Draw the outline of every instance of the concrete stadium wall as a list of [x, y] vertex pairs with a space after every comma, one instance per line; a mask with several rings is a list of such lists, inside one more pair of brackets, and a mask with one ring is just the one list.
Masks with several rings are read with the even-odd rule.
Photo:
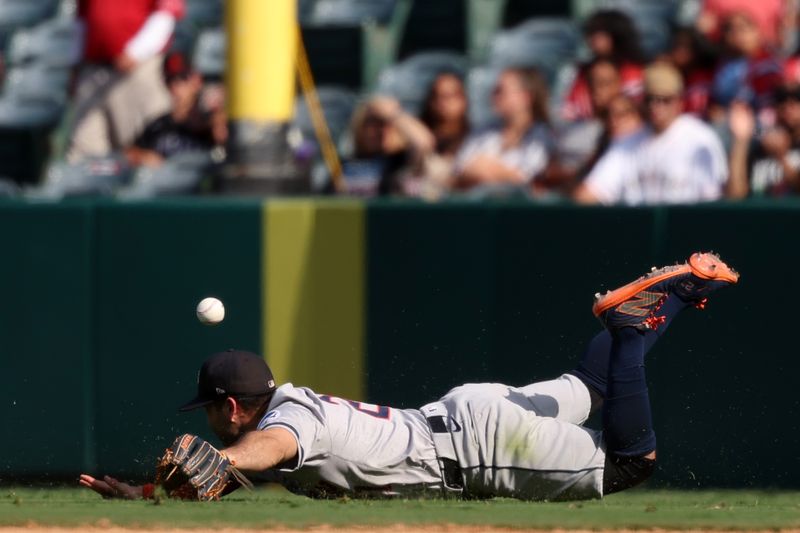
[[[402, 202], [357, 202], [190, 200], [150, 203], [74, 202], [52, 205], [0, 204], [0, 265], [6, 305], [0, 307], [0, 369], [5, 388], [0, 393], [0, 417], [7, 425], [7, 438], [0, 441], [0, 479], [44, 476], [71, 477], [81, 469], [144, 478], [161, 449], [178, 433], [191, 430], [208, 436], [202, 414], [178, 415], [173, 408], [193, 391], [196, 367], [208, 353], [233, 346], [264, 352], [279, 380], [307, 384], [320, 391], [402, 407], [416, 407], [467, 381], [498, 381], [520, 384], [557, 375], [575, 365], [585, 342], [600, 327], [590, 312], [591, 294], [630, 280], [649, 266], [681, 260], [697, 248], [718, 250], [743, 273], [741, 285], [712, 299], [707, 312], [687, 311], [647, 358], [661, 463], [654, 484], [665, 486], [800, 487], [800, 428], [793, 304], [800, 291], [794, 269], [800, 254], [793, 237], [800, 229], [799, 202], [644, 209], [602, 209], [505, 203], [424, 205]], [[229, 316], [219, 328], [203, 328], [193, 317], [194, 303], [209, 293], [223, 298]]]

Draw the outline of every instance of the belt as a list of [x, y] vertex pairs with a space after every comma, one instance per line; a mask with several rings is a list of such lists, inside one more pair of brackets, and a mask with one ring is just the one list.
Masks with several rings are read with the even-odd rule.
[[464, 489], [462, 470], [459, 466], [451, 433], [461, 431], [461, 426], [451, 417], [447, 415], [447, 411], [443, 404], [436, 402], [422, 407], [421, 410], [427, 421], [429, 426], [441, 473], [445, 493], [457, 492], [462, 493]]

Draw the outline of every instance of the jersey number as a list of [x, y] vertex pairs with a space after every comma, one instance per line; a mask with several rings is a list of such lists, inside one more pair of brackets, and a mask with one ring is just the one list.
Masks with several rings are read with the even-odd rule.
[[358, 411], [379, 419], [389, 420], [390, 416], [390, 408], [386, 406], [382, 406], [356, 401], [338, 398], [327, 395], [319, 395], [320, 399], [328, 403], [335, 405], [340, 405], [340, 402], [345, 402]]

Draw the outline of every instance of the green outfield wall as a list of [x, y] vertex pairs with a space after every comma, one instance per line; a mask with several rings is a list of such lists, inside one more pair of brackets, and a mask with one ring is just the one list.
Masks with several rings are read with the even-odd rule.
[[[800, 293], [796, 269], [799, 260], [800, 202], [756, 203], [646, 209], [608, 209], [514, 203], [425, 205], [406, 202], [207, 200], [190, 199], [153, 202], [78, 201], [55, 204], [0, 203], [0, 274], [4, 305], [0, 306], [0, 413], [5, 438], [0, 441], [0, 480], [73, 477], [80, 471], [121, 473], [134, 479], [146, 476], [159, 452], [180, 432], [190, 431], [209, 436], [202, 413], [176, 414], [175, 406], [192, 394], [198, 365], [207, 354], [233, 346], [263, 353], [279, 380], [308, 385], [322, 392], [403, 407], [416, 407], [465, 382], [492, 381], [522, 384], [555, 376], [574, 366], [586, 341], [600, 328], [590, 311], [592, 293], [629, 281], [650, 266], [681, 260], [697, 248], [718, 250], [743, 273], [741, 285], [714, 298], [705, 312], [687, 310], [647, 358], [661, 462], [654, 483], [664, 486], [800, 487], [800, 407], [795, 302]], [[227, 317], [219, 327], [204, 327], [194, 317], [195, 302], [211, 294], [225, 301]]]

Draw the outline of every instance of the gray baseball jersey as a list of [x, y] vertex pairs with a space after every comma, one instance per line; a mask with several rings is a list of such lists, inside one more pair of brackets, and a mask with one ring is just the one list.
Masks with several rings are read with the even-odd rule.
[[601, 445], [601, 433], [580, 426], [589, 415], [590, 400], [588, 391], [581, 381], [569, 374], [557, 379], [518, 388], [500, 384], [470, 384], [453, 389], [438, 402], [417, 409], [394, 409], [317, 394], [309, 389], [286, 384], [278, 388], [266, 414], [258, 425], [259, 429], [283, 427], [297, 439], [298, 455], [290, 464], [280, 465], [267, 474], [266, 478], [281, 483], [294, 492], [315, 496], [344, 494], [385, 496], [390, 495], [441, 495], [444, 485], [437, 455], [445, 456], [425, 417], [444, 413], [450, 429], [447, 448], [461, 468], [466, 494], [479, 497], [506, 496], [536, 500], [580, 499], [601, 497], [605, 455]]

